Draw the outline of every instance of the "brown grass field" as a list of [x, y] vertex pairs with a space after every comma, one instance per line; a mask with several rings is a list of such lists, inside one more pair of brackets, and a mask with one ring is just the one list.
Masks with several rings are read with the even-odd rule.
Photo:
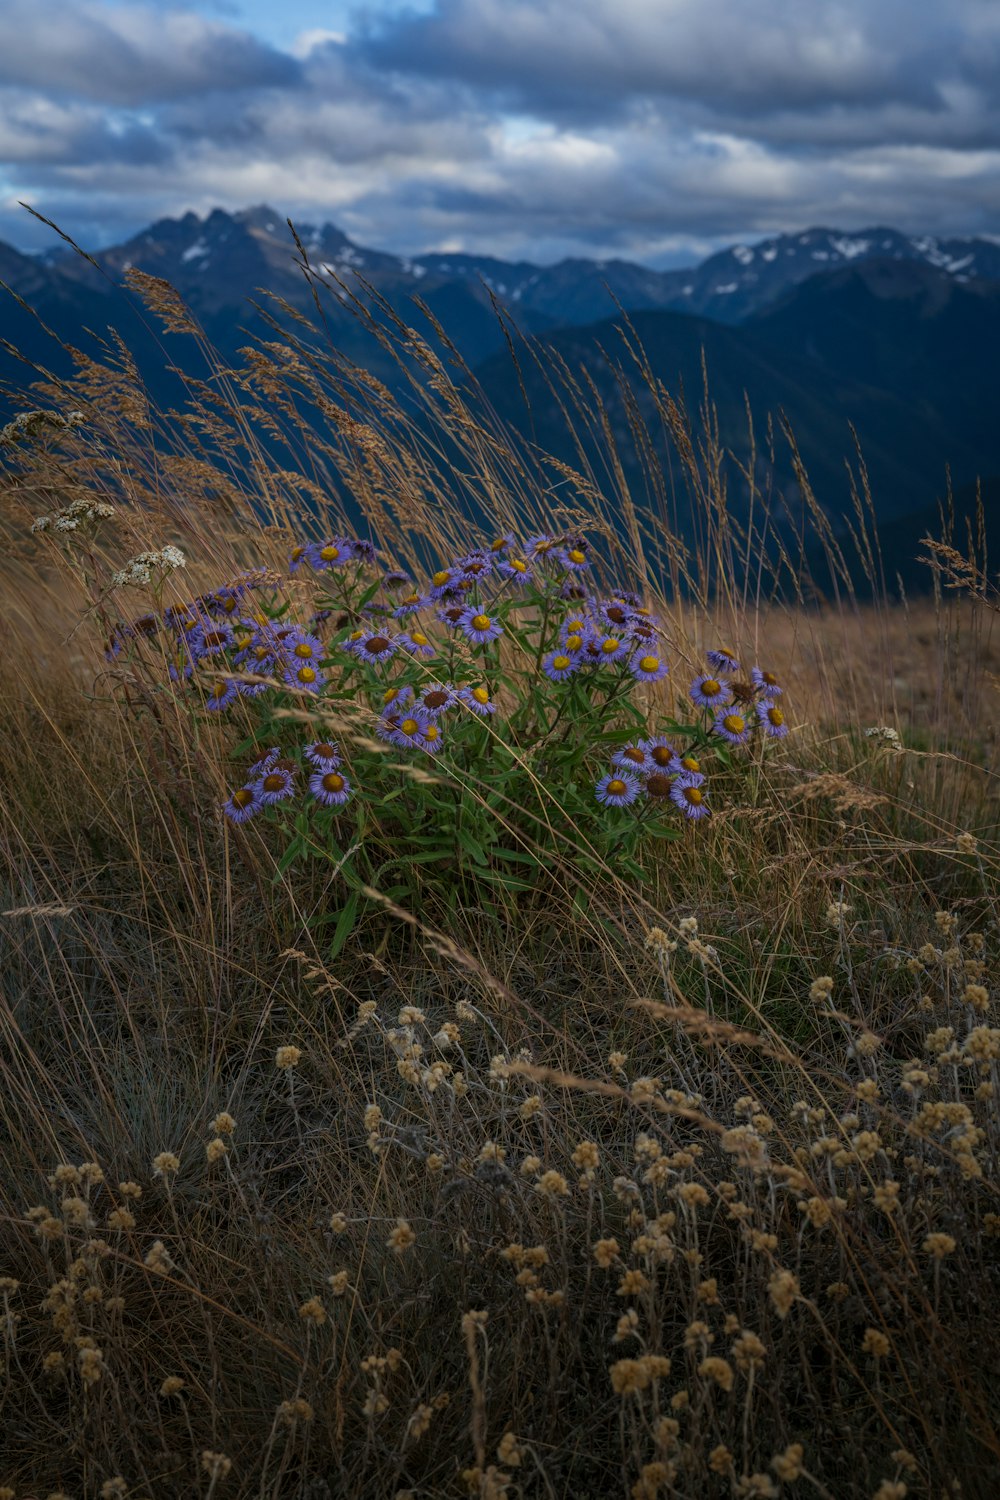
[[[191, 394], [187, 415], [152, 414], [121, 351], [35, 389], [26, 405], [85, 416], [79, 427], [36, 423], [3, 439], [0, 851], [0, 1294], [0, 1497], [415, 1500], [430, 1497], [676, 1497], [982, 1500], [1000, 1494], [1000, 1082], [999, 617], [982, 564], [933, 547], [925, 599], [855, 593], [818, 505], [805, 501], [837, 586], [816, 592], [800, 558], [778, 557], [765, 495], [749, 529], [731, 519], [723, 456], [663, 397], [675, 475], [695, 508], [698, 542], [684, 549], [663, 511], [631, 503], [610, 450], [606, 473], [562, 473], [478, 412], [436, 354], [387, 319], [385, 338], [423, 370], [424, 426], [362, 373], [309, 353], [295, 328]], [[587, 530], [615, 576], [658, 613], [672, 673], [641, 699], [649, 727], [678, 710], [704, 650], [721, 640], [780, 671], [791, 733], [727, 772], [714, 816], [640, 843], [627, 870], [610, 844], [566, 837], [542, 739], [519, 751], [539, 812], [523, 837], [533, 876], [505, 885], [460, 856], [436, 875], [377, 808], [363, 837], [402, 862], [408, 895], [370, 892], [332, 958], [329, 943], [348, 890], [333, 856], [285, 863], [279, 823], [227, 824], [218, 808], [233, 784], [232, 746], [251, 730], [253, 699], [214, 719], [168, 679], [155, 644], [104, 659], [110, 628], [261, 567], [276, 572], [275, 599], [305, 608], [314, 582], [286, 568], [309, 506], [315, 535], [358, 529], [416, 577], [496, 531]], [[350, 758], [373, 754], [371, 711], [288, 695], [284, 724], [336, 733]], [[158, 593], [112, 586], [111, 572], [141, 550], [170, 543], [188, 559]], [[31, 533], [31, 520], [80, 501], [114, 508], [100, 527]], [[870, 510], [860, 471], [853, 543], [877, 585]], [[161, 286], [143, 286], [157, 314], [195, 338], [189, 316]], [[487, 805], [489, 772], [459, 788], [470, 817]], [[519, 667], [498, 652], [497, 714]], [[288, 439], [285, 468], [260, 446], [263, 430]], [[308, 425], [290, 401], [297, 392], [324, 418]], [[415, 773], [399, 794], [416, 800], [427, 790]]]

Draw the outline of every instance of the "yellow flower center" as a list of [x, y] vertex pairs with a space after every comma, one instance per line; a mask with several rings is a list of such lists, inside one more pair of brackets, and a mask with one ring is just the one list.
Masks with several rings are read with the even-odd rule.
[[610, 637], [605, 639], [602, 643], [601, 649], [604, 654], [612, 654], [620, 648], [620, 641], [616, 638]]
[[304, 666], [297, 670], [296, 677], [300, 682], [309, 684], [315, 682], [317, 675], [315, 670], [309, 666]]
[[329, 772], [323, 776], [321, 785], [325, 791], [331, 793], [338, 793], [343, 789], [345, 782], [343, 777], [335, 772]]
[[702, 693], [708, 696], [714, 696], [720, 692], [720, 683], [715, 679], [707, 678], [702, 681], [701, 689]]
[[236, 807], [242, 809], [249, 805], [253, 800], [253, 793], [252, 789], [245, 787], [234, 792], [231, 800]]
[[765, 671], [760, 674], [767, 685], [776, 685], [777, 679], [773, 673]]
[[211, 695], [219, 699], [223, 698], [228, 691], [228, 683], [221, 681], [214, 684], [211, 689]]
[[614, 778], [608, 783], [607, 792], [613, 795], [622, 795], [627, 789], [627, 785], [622, 779]]
[[578, 634], [572, 634], [566, 637], [565, 646], [570, 651], [576, 651], [581, 648], [583, 640], [582, 636]]
[[784, 723], [784, 715], [782, 709], [776, 706], [771, 706], [767, 712], [767, 717], [772, 725], [779, 727]]
[[742, 733], [746, 727], [744, 718], [737, 714], [729, 714], [723, 720], [723, 727], [730, 732], [738, 734]]
[[420, 597], [418, 592], [414, 591], [404, 597], [402, 602], [406, 605], [414, 604], [418, 602]]
[[285, 779], [281, 774], [275, 773], [270, 773], [263, 778], [263, 790], [269, 793], [277, 791], [281, 789], [285, 786]]
[[478, 631], [484, 631], [490, 628], [491, 622], [490, 617], [483, 614], [478, 614], [472, 617], [471, 623], [474, 629]]
[[585, 628], [583, 620], [575, 619], [568, 622], [566, 627], [568, 631], [574, 634], [581, 634]]
[[437, 726], [433, 724], [427, 726], [425, 733], [425, 737], [428, 742], [434, 742], [439, 736], [439, 730]]
[[297, 546], [292, 550], [291, 559], [293, 561], [298, 561], [304, 554], [305, 548], [301, 546]]
[[686, 787], [683, 794], [686, 800], [691, 804], [695, 806], [701, 805], [703, 801], [703, 793], [699, 787]]
[[489, 700], [489, 695], [487, 690], [482, 687], [477, 687], [472, 690], [471, 696], [481, 705], [485, 705]]
[[553, 658], [553, 668], [560, 671], [565, 670], [570, 664], [570, 658], [564, 655], [560, 655]]
[[433, 575], [432, 582], [435, 587], [440, 587], [447, 583], [450, 577], [450, 572], [446, 570], [442, 570]]
[[411, 634], [411, 639], [414, 644], [421, 646], [429, 644], [428, 638], [422, 633], [414, 630]]
[[400, 727], [402, 732], [410, 737], [419, 730], [419, 724], [417, 720], [412, 718], [404, 719]]
[[505, 538], [498, 538], [491, 543], [491, 551], [495, 553], [498, 552], [503, 551], [507, 545], [507, 542]]
[[700, 772], [700, 763], [694, 756], [687, 756], [682, 759], [681, 764], [684, 770], [692, 772]]
[[383, 695], [383, 702], [388, 704], [393, 701], [398, 697], [400, 690], [398, 687], [391, 687], [386, 689]]
[[578, 564], [582, 563], [586, 560], [584, 552], [579, 549], [572, 549], [567, 553], [568, 558], [574, 563]]
[[313, 658], [314, 652], [314, 648], [307, 642], [301, 642], [294, 647], [294, 654], [300, 658], [305, 659]]
[[340, 549], [334, 546], [326, 546], [320, 550], [320, 558], [324, 561], [335, 561], [340, 555]]
[[659, 658], [652, 656], [645, 656], [640, 660], [639, 667], [645, 672], [651, 673], [658, 670], [660, 663]]
[[635, 763], [641, 765], [644, 763], [645, 757], [644, 753], [640, 748], [633, 746], [629, 746], [623, 752], [623, 756]]
[[364, 636], [364, 631], [359, 629], [352, 632], [349, 637], [350, 641], [355, 642], [362, 639]]

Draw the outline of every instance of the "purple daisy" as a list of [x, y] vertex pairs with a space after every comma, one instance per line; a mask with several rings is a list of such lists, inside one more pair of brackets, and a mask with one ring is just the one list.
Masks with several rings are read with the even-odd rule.
[[739, 662], [731, 651], [720, 649], [714, 649], [706, 652], [706, 658], [714, 670], [735, 673], [741, 670]]
[[420, 630], [413, 628], [407, 632], [401, 633], [397, 638], [400, 648], [413, 655], [417, 656], [432, 657], [435, 653], [435, 649], [429, 638]]
[[682, 755], [675, 753], [668, 764], [668, 770], [681, 777], [701, 774], [701, 762], [692, 752], [686, 752]]
[[364, 662], [375, 665], [388, 661], [394, 654], [397, 648], [397, 640], [381, 632], [369, 633], [364, 631], [353, 647], [355, 654]]
[[433, 755], [439, 753], [444, 743], [444, 737], [438, 723], [431, 721], [426, 724], [423, 734], [423, 741], [422, 748], [428, 753]]
[[577, 671], [581, 665], [579, 655], [574, 652], [560, 649], [549, 653], [544, 657], [541, 664], [542, 670], [551, 681], [560, 682]]
[[754, 685], [762, 695], [769, 699], [781, 695], [783, 691], [777, 680], [776, 676], [772, 672], [762, 669], [758, 666], [753, 666], [751, 673], [751, 678]]
[[712, 709], [729, 702], [731, 697], [730, 684], [724, 679], [701, 675], [695, 678], [689, 687], [689, 695], [696, 705], [703, 708]]
[[234, 646], [235, 640], [234, 632], [229, 624], [221, 621], [217, 622], [213, 621], [203, 626], [197, 626], [187, 637], [192, 653], [197, 661], [221, 654]]
[[426, 715], [415, 709], [411, 713], [404, 715], [400, 714], [394, 715], [390, 726], [387, 719], [388, 731], [386, 737], [395, 745], [403, 749], [424, 748], [426, 743], [426, 730], [431, 721]]
[[496, 565], [496, 572], [505, 579], [514, 580], [526, 584], [532, 581], [533, 575], [532, 568], [526, 560], [520, 557], [502, 558]]
[[483, 645], [497, 639], [503, 632], [503, 627], [497, 620], [475, 607], [470, 606], [463, 613], [461, 625], [463, 632], [469, 640], [478, 645]]
[[669, 741], [663, 736], [654, 736], [640, 741], [640, 748], [644, 751], [651, 769], [662, 772], [672, 771], [675, 754], [673, 747]]
[[283, 674], [285, 683], [291, 688], [313, 693], [318, 693], [324, 685], [324, 676], [318, 669], [309, 663], [288, 665]]
[[630, 671], [637, 681], [652, 682], [659, 682], [668, 675], [669, 668], [665, 660], [659, 655], [641, 646], [634, 654], [629, 663]]
[[597, 645], [596, 658], [607, 663], [622, 661], [629, 655], [630, 647], [626, 637], [611, 633], [598, 636], [592, 644]]
[[416, 590], [411, 588], [392, 611], [393, 618], [403, 619], [412, 614], [418, 613], [427, 607], [431, 602], [430, 596], [421, 594]]
[[345, 566], [352, 560], [352, 545], [345, 537], [335, 536], [324, 542], [311, 544], [307, 549], [307, 559], [315, 571], [326, 571]]
[[276, 804], [295, 795], [296, 790], [293, 775], [289, 768], [277, 762], [262, 773], [253, 785], [253, 789], [262, 804], [268, 806]]
[[595, 786], [595, 794], [598, 801], [604, 806], [623, 807], [635, 801], [641, 791], [641, 784], [637, 777], [625, 771], [615, 770], [602, 777]]
[[438, 570], [431, 578], [431, 586], [429, 591], [431, 599], [438, 600], [444, 597], [455, 588], [461, 576], [455, 567]]
[[462, 628], [466, 611], [463, 606], [456, 604], [449, 604], [437, 610], [437, 619], [449, 629], [456, 632]]
[[491, 543], [489, 550], [494, 555], [503, 553], [512, 549], [515, 545], [516, 539], [514, 533], [508, 533], [495, 538]]
[[771, 701], [761, 701], [756, 706], [756, 713], [766, 735], [775, 738], [784, 738], [789, 732], [789, 728], [785, 720], [784, 710], [777, 704]]
[[644, 742], [640, 742], [626, 745], [618, 749], [612, 756], [612, 765], [629, 772], [634, 776], [646, 774], [653, 769], [655, 764], [651, 759]]
[[558, 560], [566, 570], [572, 572], [586, 570], [589, 566], [589, 562], [585, 543], [575, 538], [568, 540], [557, 552]]
[[431, 720], [435, 720], [459, 701], [458, 690], [450, 683], [443, 684], [434, 682], [427, 685], [421, 693], [416, 708]]
[[322, 771], [333, 770], [340, 766], [341, 760], [339, 749], [336, 745], [329, 742], [315, 742], [304, 747], [303, 753], [307, 761], [317, 770]]
[[713, 730], [732, 744], [744, 744], [749, 740], [751, 733], [751, 725], [743, 714], [731, 708], [728, 712], [719, 713], [713, 725]]
[[309, 560], [308, 556], [309, 550], [308, 545], [298, 545], [293, 548], [289, 558], [289, 570], [290, 574], [294, 574], [300, 569], [303, 564]]
[[528, 558], [542, 558], [553, 552], [557, 545], [557, 538], [543, 533], [529, 538], [525, 544], [525, 553]]
[[264, 804], [255, 785], [245, 785], [233, 793], [223, 805], [223, 812], [230, 821], [238, 825], [246, 822], [257, 813]]
[[286, 638], [283, 647], [292, 663], [307, 662], [316, 667], [325, 653], [325, 648], [318, 637], [304, 632], [297, 632], [295, 638]]
[[351, 555], [354, 560], [370, 563], [376, 562], [378, 556], [377, 550], [372, 542], [366, 539], [354, 539], [349, 542], [349, 548]]
[[485, 687], [481, 686], [466, 686], [460, 689], [458, 695], [459, 700], [477, 714], [484, 717], [490, 716], [496, 712], [496, 705], [489, 697], [488, 691]]
[[410, 684], [395, 684], [386, 688], [382, 697], [382, 701], [385, 706], [384, 712], [387, 716], [390, 712], [396, 713], [410, 703], [415, 698], [415, 690]]
[[310, 775], [308, 783], [309, 790], [316, 799], [327, 806], [340, 806], [348, 801], [352, 793], [350, 782], [343, 774], [332, 768], [326, 769], [318, 769]]
[[205, 697], [205, 708], [211, 711], [222, 711], [229, 708], [239, 696], [239, 687], [235, 679], [225, 678], [214, 682], [208, 687]]
[[695, 773], [676, 777], [670, 793], [671, 800], [680, 808], [688, 818], [696, 820], [708, 816], [710, 811], [707, 801], [708, 794], [704, 786], [704, 777]]
[[402, 570], [394, 569], [387, 572], [384, 576], [382, 582], [385, 587], [391, 589], [396, 589], [406, 587], [412, 590], [413, 586], [413, 582], [409, 575]]
[[248, 783], [253, 782], [266, 772], [272, 769], [280, 757], [280, 748], [276, 746], [270, 746], [260, 752], [248, 768], [247, 775]]

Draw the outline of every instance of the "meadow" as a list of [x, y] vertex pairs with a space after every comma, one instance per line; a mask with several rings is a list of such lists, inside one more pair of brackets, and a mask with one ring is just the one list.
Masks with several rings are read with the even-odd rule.
[[[755, 468], [734, 475], [723, 448], [649, 375], [662, 429], [615, 432], [595, 397], [555, 370], [569, 410], [603, 438], [606, 467], [557, 465], [491, 420], [438, 349], [385, 313], [384, 342], [418, 373], [405, 398], [305, 340], [290, 309], [275, 308], [275, 338], [232, 371], [207, 362], [183, 412], [151, 412], [126, 349], [79, 359], [75, 381], [36, 383], [24, 415], [0, 434], [4, 544], [0, 710], [7, 771], [0, 787], [0, 1223], [0, 1495], [10, 1500], [212, 1497], [676, 1497], [977, 1498], [1000, 1494], [998, 855], [998, 603], [972, 536], [927, 543], [929, 593], [909, 601], [881, 574], [863, 465], [853, 458], [854, 512], [847, 539], [834, 534], [803, 472], [796, 548]], [[200, 331], [167, 286], [137, 275], [134, 285], [169, 332], [197, 343]], [[623, 440], [647, 463], [647, 494], [631, 495], [621, 481]], [[672, 525], [679, 494], [696, 523], [684, 540]], [[805, 565], [818, 546], [828, 563], [822, 590]]]

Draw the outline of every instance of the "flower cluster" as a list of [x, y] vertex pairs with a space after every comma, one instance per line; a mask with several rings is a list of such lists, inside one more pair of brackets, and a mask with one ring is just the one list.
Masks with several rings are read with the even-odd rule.
[[[709, 672], [693, 681], [689, 693], [703, 720], [687, 725], [663, 717], [656, 733], [649, 719], [669, 670], [663, 624], [637, 595], [594, 587], [596, 561], [586, 540], [577, 535], [504, 536], [453, 559], [421, 582], [383, 557], [369, 542], [338, 536], [296, 547], [290, 559], [290, 574], [315, 578], [317, 591], [307, 624], [296, 623], [273, 575], [252, 574], [185, 605], [120, 628], [108, 650], [114, 656], [141, 635], [163, 634], [171, 679], [199, 689], [204, 708], [215, 714], [261, 699], [252, 737], [264, 747], [223, 809], [235, 825], [303, 794], [334, 815], [352, 799], [354, 785], [377, 802], [386, 758], [325, 744], [289, 744], [288, 719], [278, 713], [284, 694], [369, 712], [372, 739], [410, 756], [434, 758], [447, 773], [480, 777], [488, 757], [494, 782], [505, 764], [512, 790], [506, 804], [523, 806], [539, 784], [556, 789], [570, 822], [587, 806], [618, 810], [641, 802], [642, 818], [673, 810], [696, 822], [711, 811], [702, 760], [748, 742], [754, 732], [776, 739], [787, 733], [775, 674], [755, 667], [748, 683], [736, 680], [740, 664], [729, 650], [708, 653]], [[582, 795], [579, 780], [611, 741], [611, 768]], [[463, 811], [465, 851], [487, 847]], [[129, 566], [140, 573], [165, 554], [145, 554]]]
[[115, 508], [108, 503], [84, 497], [80, 497], [59, 510], [36, 517], [31, 526], [32, 534], [49, 531], [60, 533], [71, 533], [87, 525], [95, 525], [102, 520], [111, 519], [115, 514]]
[[115, 572], [112, 576], [111, 582], [113, 587], [148, 587], [152, 582], [155, 574], [161, 578], [187, 565], [183, 551], [172, 545], [168, 545], [160, 549], [143, 551], [131, 559], [124, 568]]

